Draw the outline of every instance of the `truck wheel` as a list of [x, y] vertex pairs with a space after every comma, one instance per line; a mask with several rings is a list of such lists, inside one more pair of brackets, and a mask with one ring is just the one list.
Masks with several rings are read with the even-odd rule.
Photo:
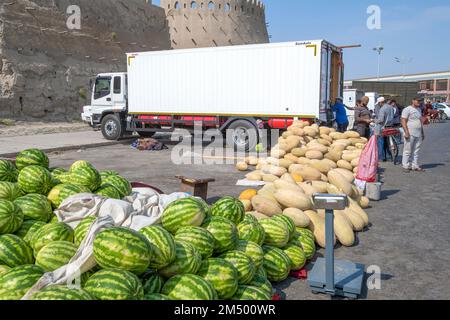
[[119, 140], [122, 136], [123, 134], [123, 130], [120, 119], [115, 115], [111, 114], [105, 116], [102, 120], [101, 127], [102, 133], [105, 139], [110, 140]]
[[258, 132], [255, 126], [250, 122], [246, 120], [236, 120], [230, 124], [225, 133], [226, 137], [227, 145], [231, 147], [240, 151], [248, 151], [252, 150], [257, 146], [258, 142]]

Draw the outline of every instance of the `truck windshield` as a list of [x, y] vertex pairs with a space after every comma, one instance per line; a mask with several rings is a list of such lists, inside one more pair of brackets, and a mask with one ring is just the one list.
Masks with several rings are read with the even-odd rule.
[[96, 79], [95, 86], [94, 99], [97, 99], [110, 95], [111, 91], [111, 78], [109, 77], [100, 77]]

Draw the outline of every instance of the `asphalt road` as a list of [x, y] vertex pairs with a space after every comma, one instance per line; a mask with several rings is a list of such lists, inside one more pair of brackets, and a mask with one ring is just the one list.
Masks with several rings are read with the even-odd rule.
[[[450, 299], [450, 199], [448, 193], [450, 189], [450, 122], [430, 126], [426, 130], [427, 137], [421, 153], [421, 161], [428, 172], [404, 174], [399, 166], [395, 167], [389, 163], [380, 164], [383, 175], [383, 200], [372, 204], [372, 208], [367, 210], [371, 221], [370, 229], [358, 234], [357, 244], [350, 248], [338, 247], [335, 252], [336, 258], [348, 260], [378, 267], [380, 271], [381, 286], [377, 289], [363, 291], [362, 299]], [[68, 167], [75, 160], [86, 159], [102, 170], [109, 169], [117, 170], [130, 180], [144, 182], [158, 187], [167, 193], [179, 191], [179, 181], [173, 177], [178, 174], [197, 178], [215, 178], [217, 182], [210, 184], [209, 193], [211, 200], [226, 195], [237, 196], [244, 188], [235, 186], [237, 180], [242, 178], [243, 174], [235, 171], [233, 164], [208, 165], [200, 164], [188, 164], [176, 165], [172, 164], [173, 146], [168, 150], [157, 152], [142, 152], [132, 149], [127, 141], [122, 144], [92, 149], [54, 153], [50, 155], [51, 165]], [[291, 278], [275, 286], [282, 297], [291, 300], [322, 299], [331, 299], [327, 296], [312, 294], [306, 282]], [[200, 150], [187, 150], [188, 146], [178, 154], [189, 151], [197, 152]], [[319, 256], [325, 253], [320, 249]]]

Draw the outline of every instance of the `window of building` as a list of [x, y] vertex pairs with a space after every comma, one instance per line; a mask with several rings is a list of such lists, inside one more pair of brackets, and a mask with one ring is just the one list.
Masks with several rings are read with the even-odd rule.
[[194, 1], [192, 2], [191, 3], [191, 8], [193, 9], [197, 9], [198, 8], [198, 4]]
[[117, 76], [115, 77], [114, 78], [114, 86], [113, 91], [114, 89], [114, 94], [120, 94], [121, 92], [121, 77]]
[[448, 87], [448, 80], [446, 79], [442, 80], [437, 80], [436, 85], [436, 91], [447, 91]]
[[175, 9], [177, 10], [181, 8], [181, 6], [179, 2], [177, 1], [174, 6]]
[[225, 11], [228, 12], [231, 10], [231, 6], [230, 3], [227, 3], [225, 6]]
[[434, 90], [434, 81], [432, 80], [428, 80], [430, 81], [424, 81], [420, 82], [420, 89], [423, 90]]
[[208, 5], [208, 9], [213, 10], [215, 9], [215, 5], [214, 2], [210, 1]]

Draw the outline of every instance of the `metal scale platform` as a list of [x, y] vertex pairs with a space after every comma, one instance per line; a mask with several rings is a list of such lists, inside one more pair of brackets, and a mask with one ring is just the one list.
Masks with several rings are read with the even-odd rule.
[[354, 299], [358, 298], [361, 294], [365, 268], [364, 264], [355, 263], [343, 260], [334, 260], [334, 210], [344, 210], [348, 204], [348, 200], [347, 196], [339, 195], [319, 194], [315, 194], [313, 198], [316, 209], [326, 209], [326, 247], [325, 258], [318, 258], [314, 264], [313, 268], [308, 274], [308, 283], [313, 293], [321, 293], [328, 294], [332, 296], [339, 296]]

